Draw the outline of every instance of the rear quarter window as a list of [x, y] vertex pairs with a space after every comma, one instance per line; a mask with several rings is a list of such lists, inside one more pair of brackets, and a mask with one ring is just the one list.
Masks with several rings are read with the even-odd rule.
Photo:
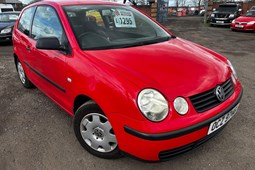
[[22, 14], [19, 21], [18, 25], [18, 29], [22, 32], [28, 36], [30, 35], [30, 30], [33, 16], [35, 11], [35, 7], [31, 7], [31, 8], [26, 9]]

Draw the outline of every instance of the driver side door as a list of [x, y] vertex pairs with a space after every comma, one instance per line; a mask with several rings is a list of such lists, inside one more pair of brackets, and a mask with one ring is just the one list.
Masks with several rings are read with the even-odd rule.
[[60, 105], [65, 107], [68, 106], [68, 89], [67, 90], [68, 84], [66, 76], [66, 58], [70, 56], [59, 50], [42, 50], [36, 48], [36, 43], [39, 38], [52, 37], [58, 38], [59, 42], [63, 44], [65, 40], [67, 40], [63, 27], [59, 18], [56, 10], [50, 6], [44, 5], [42, 6], [38, 6], [35, 13], [34, 18], [32, 25], [30, 44], [29, 48], [30, 52], [30, 56], [27, 56], [27, 61], [26, 65], [30, 68], [33, 80], [38, 88], [44, 92], [49, 97]]

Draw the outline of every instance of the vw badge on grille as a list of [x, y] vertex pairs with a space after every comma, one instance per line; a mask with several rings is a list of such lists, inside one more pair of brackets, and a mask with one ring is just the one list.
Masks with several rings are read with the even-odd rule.
[[218, 100], [222, 102], [223, 101], [225, 100], [225, 93], [222, 87], [221, 86], [217, 86], [215, 90], [215, 94]]

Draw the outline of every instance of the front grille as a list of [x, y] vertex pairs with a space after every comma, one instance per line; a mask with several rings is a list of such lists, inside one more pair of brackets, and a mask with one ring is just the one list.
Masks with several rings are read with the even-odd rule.
[[[223, 102], [218, 100], [215, 94], [215, 88], [212, 89], [204, 92], [190, 97], [190, 99], [193, 105], [197, 112], [202, 113], [200, 112], [204, 112], [218, 105]], [[225, 94], [225, 99], [224, 101], [230, 97], [233, 94], [234, 90], [233, 83], [231, 79], [231, 78], [227, 80], [227, 81], [220, 85], [222, 87]]]
[[228, 18], [230, 14], [215, 14], [215, 18]]
[[246, 25], [248, 23], [246, 22], [235, 22], [236, 24], [241, 25]]
[[213, 137], [221, 131], [225, 126], [224, 124], [224, 126], [215, 132], [199, 140], [187, 145], [174, 149], [170, 150], [162, 151], [159, 153], [159, 157], [160, 161], [164, 161], [168, 160], [173, 157], [186, 152], [191, 150], [199, 146], [207, 141]]

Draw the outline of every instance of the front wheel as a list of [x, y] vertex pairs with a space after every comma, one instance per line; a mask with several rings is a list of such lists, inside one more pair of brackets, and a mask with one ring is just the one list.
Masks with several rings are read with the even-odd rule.
[[91, 101], [88, 102], [84, 104], [76, 111], [74, 119], [74, 128], [75, 134], [77, 138], [80, 143], [87, 151], [96, 156], [99, 157], [107, 159], [112, 159], [121, 157], [121, 154], [119, 149], [118, 146], [117, 140], [112, 127], [108, 119], [100, 108], [95, 102]]
[[28, 79], [26, 75], [23, 67], [20, 61], [19, 60], [18, 58], [16, 62], [15, 65], [16, 63], [16, 67], [19, 77], [19, 78], [22, 84], [25, 88], [33, 88], [34, 86], [30, 80]]

